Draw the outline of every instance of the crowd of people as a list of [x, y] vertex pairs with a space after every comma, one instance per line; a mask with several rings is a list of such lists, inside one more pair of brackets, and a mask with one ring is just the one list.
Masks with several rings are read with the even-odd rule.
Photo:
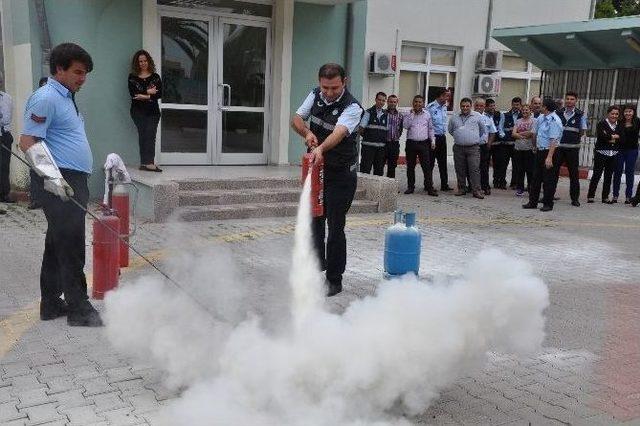
[[[586, 113], [577, 107], [578, 94], [569, 90], [562, 100], [533, 97], [527, 105], [518, 97], [511, 99], [511, 108], [504, 112], [497, 110], [495, 100], [480, 98], [473, 100], [467, 97], [461, 99], [458, 110], [449, 117], [447, 107], [451, 93], [443, 87], [435, 92], [435, 100], [426, 105], [423, 95], [414, 95], [411, 111], [403, 112], [398, 110], [398, 96], [376, 93], [375, 104], [364, 112], [360, 121], [361, 149], [360, 172], [383, 176], [386, 164], [388, 177], [394, 178], [399, 157], [401, 136], [406, 132], [406, 145], [407, 187], [404, 193], [409, 195], [415, 191], [415, 167], [419, 163], [423, 172], [425, 193], [436, 198], [439, 194], [433, 183], [433, 171], [437, 162], [440, 178], [440, 191], [453, 191], [448, 182], [446, 132], [452, 136], [455, 173], [457, 182], [455, 196], [470, 194], [479, 200], [491, 194], [491, 189], [514, 190], [516, 196], [529, 198], [522, 208], [533, 209], [542, 201], [541, 211], [553, 210], [556, 189], [562, 166], [566, 166], [569, 175], [571, 206], [580, 207], [580, 146], [588, 127]], [[587, 196], [587, 203], [594, 203], [597, 188], [602, 178], [602, 203], [617, 204], [623, 175], [625, 175], [625, 204], [636, 206], [640, 203], [640, 185], [633, 196], [635, 166], [637, 161], [640, 120], [633, 105], [617, 106], [608, 107], [607, 116], [597, 123], [592, 175]], [[493, 167], [493, 178], [490, 186], [489, 169]], [[510, 162], [511, 174], [509, 184], [507, 177]]]

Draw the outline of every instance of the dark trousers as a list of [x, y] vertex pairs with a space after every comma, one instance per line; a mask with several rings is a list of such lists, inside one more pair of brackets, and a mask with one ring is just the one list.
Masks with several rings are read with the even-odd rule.
[[513, 161], [512, 161], [514, 173], [514, 183], [518, 191], [525, 191], [525, 178], [526, 176], [526, 181], [529, 186], [531, 185], [535, 161], [535, 155], [532, 150], [514, 150]]
[[[505, 176], [506, 174], [506, 169], [507, 171], [509, 163], [511, 160], [512, 167], [511, 171], [511, 175], [510, 186], [512, 186], [515, 184], [514, 179], [514, 175], [513, 160], [515, 149], [514, 145], [505, 145], [506, 151]], [[506, 176], [505, 177], [505, 184], [506, 182]]]
[[494, 187], [498, 188], [506, 186], [506, 173], [508, 165], [509, 159], [509, 153], [508, 146], [501, 143], [499, 144], [493, 144], [491, 148], [491, 154], [493, 166], [493, 183]]
[[397, 166], [399, 155], [400, 149], [400, 145], [398, 140], [393, 142], [388, 142], [385, 148], [386, 150], [387, 177], [391, 178], [395, 178], [395, 171]]
[[[314, 240], [314, 246], [322, 269], [326, 271], [326, 279], [333, 284], [338, 284], [342, 282], [342, 276], [346, 267], [346, 237], [344, 231], [346, 220], [346, 215], [353, 201], [357, 185], [357, 175], [355, 166], [351, 168], [347, 167], [335, 168], [324, 166], [324, 216], [313, 219], [312, 231]], [[328, 230], [328, 235], [325, 242], [325, 223]]]
[[135, 124], [138, 131], [139, 143], [140, 161], [141, 165], [148, 165], [154, 163], [156, 138], [157, 127], [160, 119], [160, 115], [153, 114], [153, 115], [144, 114], [137, 111], [131, 111], [131, 116]]
[[384, 166], [385, 162], [386, 150], [384, 146], [378, 147], [362, 144], [361, 145], [360, 173], [370, 174], [373, 167], [373, 175], [383, 176], [384, 172]]
[[[555, 194], [556, 184], [555, 172], [554, 167], [548, 169], [545, 164], [545, 161], [549, 152], [548, 150], [539, 150], [535, 153], [535, 161], [532, 180], [530, 185], [529, 196], [529, 203], [536, 206], [540, 198], [541, 187], [543, 186], [543, 196], [542, 200], [544, 205], [547, 206], [553, 207], [553, 199]], [[555, 163], [555, 156], [554, 154], [554, 165]]]
[[446, 136], [444, 135], [435, 135], [435, 149], [430, 150], [430, 163], [429, 178], [432, 183], [432, 174], [437, 160], [439, 172], [441, 189], [448, 187], [447, 153]]
[[10, 132], [3, 132], [0, 138], [0, 142], [6, 149], [0, 147], [0, 199], [8, 197], [10, 192], [10, 172], [11, 150], [13, 142], [13, 138]]
[[44, 191], [44, 182], [43, 178], [38, 175], [32, 170], [30, 170], [30, 199], [32, 203], [41, 203], [41, 198]]
[[572, 201], [578, 201], [580, 193], [579, 168], [579, 148], [566, 148], [559, 147], [556, 149], [557, 163], [554, 163], [556, 170], [556, 180], [559, 179], [560, 168], [563, 163], [566, 164], [569, 173], [570, 183], [570, 196]]
[[617, 161], [616, 156], [606, 156], [595, 151], [594, 160], [593, 172], [589, 187], [587, 198], [593, 199], [601, 177], [604, 173], [602, 192], [602, 200], [608, 199], [610, 193], [612, 180]]
[[[60, 297], [64, 292], [64, 297], [71, 311], [81, 310], [88, 302], [86, 277], [83, 270], [85, 265], [85, 212], [70, 201], [64, 202], [56, 196], [46, 191], [41, 194], [40, 199], [48, 225], [45, 240], [45, 246], [41, 269], [40, 282], [42, 302], [46, 303]], [[89, 197], [87, 182], [88, 174], [76, 171], [62, 169], [61, 173], [65, 179], [74, 190], [74, 197], [80, 204], [86, 208]]]
[[480, 145], [480, 178], [481, 186], [482, 190], [490, 190], [489, 177], [490, 153], [490, 147], [485, 143]]
[[429, 140], [419, 141], [407, 139], [405, 149], [406, 155], [407, 171], [408, 189], [415, 189], [415, 169], [418, 159], [424, 176], [424, 188], [428, 190], [433, 188], [432, 175], [431, 176], [432, 164], [430, 156], [431, 152]]
[[618, 198], [621, 184], [621, 179], [623, 172], [625, 175], [626, 187], [625, 194], [626, 198], [631, 198], [633, 190], [635, 166], [638, 156], [638, 149], [621, 150], [618, 154], [616, 168], [614, 173], [613, 186], [613, 196]]

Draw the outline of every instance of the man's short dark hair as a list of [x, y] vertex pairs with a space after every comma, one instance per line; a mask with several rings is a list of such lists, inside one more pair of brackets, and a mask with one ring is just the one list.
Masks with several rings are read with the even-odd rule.
[[513, 98], [512, 98], [511, 102], [514, 103], [522, 103], [522, 101], [521, 97], [515, 97]]
[[551, 98], [545, 98], [543, 101], [543, 107], [547, 110], [551, 112], [552, 112], [556, 111], [557, 107], [556, 102]]
[[418, 99], [422, 99], [424, 102], [424, 96], [420, 95], [416, 95], [413, 97], [413, 101], [414, 101]]
[[578, 94], [574, 91], [568, 91], [565, 93], [565, 97], [570, 96], [575, 97], [576, 99], [578, 98]]
[[51, 52], [49, 60], [50, 70], [51, 75], [55, 75], [59, 66], [65, 71], [68, 70], [74, 61], [79, 62], [85, 65], [87, 72], [91, 72], [93, 69], [93, 62], [91, 57], [88, 52], [78, 45], [73, 43], [62, 43], [54, 48]]
[[473, 104], [472, 100], [470, 98], [466, 97], [461, 99], [460, 104], [461, 106], [464, 103], [468, 103]]
[[340, 65], [335, 63], [327, 63], [320, 67], [318, 74], [318, 78], [321, 79], [321, 78], [332, 79], [339, 76], [343, 82], [346, 77], [346, 73], [344, 68]]
[[612, 105], [607, 108], [607, 114], [614, 110], [618, 110], [619, 113], [620, 111], [620, 107], [617, 105]]
[[398, 97], [397, 95], [393, 94], [392, 94], [388, 96], [388, 99], [394, 98], [395, 99], [399, 98]]
[[440, 97], [445, 93], [449, 92], [450, 91], [446, 88], [442, 87], [438, 87], [434, 89], [433, 93], [436, 99]]
[[486, 99], [486, 105], [491, 105], [495, 104], [495, 100], [491, 98], [487, 98], [489, 99]]
[[48, 82], [48, 77], [43, 77], [39, 79], [38, 87], [42, 87], [44, 85]]
[[384, 96], [386, 98], [387, 96], [385, 92], [379, 91], [381, 92], [376, 93], [375, 99], [376, 97], [376, 99], [380, 96]]

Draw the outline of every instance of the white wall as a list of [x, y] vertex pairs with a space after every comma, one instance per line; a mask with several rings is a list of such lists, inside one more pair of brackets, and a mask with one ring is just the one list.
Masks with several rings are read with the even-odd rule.
[[[373, 51], [396, 52], [400, 64], [400, 49], [402, 41], [408, 41], [457, 47], [461, 53], [459, 63], [454, 103], [458, 104], [459, 98], [470, 95], [476, 55], [478, 51], [484, 48], [485, 44], [489, 0], [374, 0], [368, 2], [366, 49], [367, 54]], [[493, 21], [493, 28], [541, 24], [588, 19], [591, 0], [494, 0]], [[365, 76], [362, 102], [367, 106], [372, 105], [376, 91], [398, 92], [399, 70], [395, 76], [386, 78]], [[500, 44], [492, 40], [490, 48], [503, 48]]]

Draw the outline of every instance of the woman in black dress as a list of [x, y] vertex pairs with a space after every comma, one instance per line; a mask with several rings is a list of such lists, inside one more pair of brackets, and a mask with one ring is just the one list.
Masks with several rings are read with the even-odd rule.
[[610, 106], [607, 111], [607, 117], [599, 122], [596, 127], [597, 136], [594, 155], [593, 175], [590, 182], [587, 198], [587, 203], [593, 203], [596, 190], [600, 179], [604, 171], [604, 177], [602, 191], [602, 202], [608, 204], [613, 204], [609, 197], [613, 174], [615, 169], [620, 142], [620, 136], [622, 132], [621, 125], [618, 120], [620, 116], [620, 108], [617, 106]]
[[157, 126], [160, 119], [160, 112], [158, 101], [162, 95], [162, 82], [159, 75], [155, 71], [155, 64], [149, 53], [144, 50], [139, 50], [134, 55], [132, 60], [131, 73], [128, 78], [128, 87], [132, 100], [130, 113], [138, 131], [140, 155], [140, 170], [159, 172], [163, 171], [154, 163]]

